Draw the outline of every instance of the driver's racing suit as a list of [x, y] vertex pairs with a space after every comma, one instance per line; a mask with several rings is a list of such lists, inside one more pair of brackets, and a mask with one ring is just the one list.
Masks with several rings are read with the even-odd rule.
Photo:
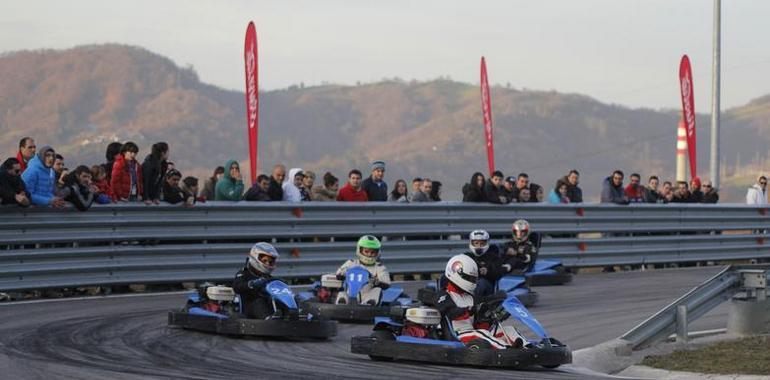
[[274, 313], [272, 302], [272, 298], [266, 293], [265, 286], [271, 281], [275, 279], [272, 276], [256, 271], [247, 263], [245, 267], [238, 271], [233, 282], [233, 291], [239, 295], [243, 314], [248, 318], [259, 319], [265, 319]]

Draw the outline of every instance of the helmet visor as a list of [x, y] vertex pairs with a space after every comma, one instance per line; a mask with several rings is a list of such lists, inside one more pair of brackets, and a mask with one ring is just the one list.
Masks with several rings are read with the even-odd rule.
[[276, 264], [276, 258], [270, 255], [264, 254], [260, 254], [258, 258], [259, 261], [268, 268], [274, 268]]
[[525, 238], [528, 234], [528, 229], [514, 229], [513, 232], [513, 237], [517, 240], [521, 240]]
[[360, 253], [364, 256], [368, 257], [375, 258], [379, 255], [379, 249], [367, 248], [363, 247], [361, 248], [360, 249]]
[[482, 248], [487, 245], [488, 241], [486, 240], [471, 240], [471, 245], [474, 247], [478, 248]]
[[472, 276], [474, 275], [467, 274], [461, 271], [459, 271], [458, 274], [461, 278], [474, 284], [476, 284], [478, 279], [477, 276]]

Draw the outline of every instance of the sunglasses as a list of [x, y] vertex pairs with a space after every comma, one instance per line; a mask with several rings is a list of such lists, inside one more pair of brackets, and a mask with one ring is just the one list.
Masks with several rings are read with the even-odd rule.
[[760, 185], [767, 185], [767, 182], [760, 182]]

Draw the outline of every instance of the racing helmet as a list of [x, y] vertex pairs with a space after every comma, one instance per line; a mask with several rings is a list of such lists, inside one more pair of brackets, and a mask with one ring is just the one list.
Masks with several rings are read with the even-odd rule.
[[455, 285], [466, 292], [473, 294], [476, 287], [476, 283], [478, 279], [478, 269], [477, 265], [473, 259], [465, 254], [461, 254], [452, 257], [448, 262], [445, 271], [445, 275], [448, 280]]
[[[484, 254], [488, 251], [489, 247], [489, 241], [490, 237], [487, 231], [483, 230], [473, 230], [469, 235], [469, 247], [472, 253], [476, 256], [480, 256]], [[478, 246], [474, 245], [474, 242], [483, 242], [483, 246]]]
[[266, 274], [270, 274], [276, 267], [276, 263], [279, 253], [270, 243], [261, 242], [254, 245], [249, 252], [248, 263], [250, 267], [259, 272]]
[[381, 246], [380, 241], [375, 237], [371, 235], [364, 235], [358, 240], [357, 245], [356, 255], [359, 260], [363, 265], [370, 266], [375, 265], [379, 257]]
[[519, 219], [514, 222], [512, 226], [512, 236], [514, 241], [518, 242], [522, 242], [527, 240], [530, 234], [530, 226], [528, 222], [523, 219]]

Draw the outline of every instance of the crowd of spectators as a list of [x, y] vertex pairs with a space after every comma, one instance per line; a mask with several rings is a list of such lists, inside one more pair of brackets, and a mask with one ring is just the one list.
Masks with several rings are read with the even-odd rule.
[[[386, 162], [377, 160], [371, 163], [367, 177], [358, 169], [349, 170], [344, 184], [330, 172], [326, 172], [317, 183], [314, 172], [295, 167], [287, 171], [284, 165], [275, 165], [270, 174], [260, 174], [250, 187], [245, 186], [238, 161], [233, 159], [215, 169], [199, 191], [198, 178], [185, 176], [169, 161], [169, 145], [163, 141], [154, 144], [141, 164], [137, 159], [140, 148], [133, 142], [112, 142], [106, 148], [105, 163], [88, 167], [80, 164], [73, 172], [67, 168], [65, 158], [48, 145], [38, 149], [33, 138], [25, 137], [20, 141], [17, 155], [4, 161], [0, 170], [0, 203], [4, 205], [65, 207], [71, 205], [81, 211], [87, 210], [93, 203], [140, 202], [150, 205], [162, 202], [191, 206], [208, 200], [223, 201], [278, 201], [293, 202], [316, 201], [417, 203], [441, 201], [442, 183], [426, 177], [413, 178], [410, 187], [405, 179], [398, 179], [391, 190], [385, 180]], [[488, 178], [478, 171], [462, 186], [463, 202], [503, 204], [518, 203], [545, 203], [558, 204], [583, 202], [583, 193], [580, 187], [580, 172], [572, 169], [549, 189], [531, 181], [527, 172], [507, 177], [500, 171], [496, 171]], [[636, 203], [718, 203], [719, 195], [711, 182], [695, 177], [689, 182], [661, 182], [658, 176], [649, 176], [646, 185], [642, 185], [640, 174], [630, 174], [628, 184], [624, 185], [625, 173], [616, 169], [602, 184], [601, 203], [627, 204]], [[747, 204], [767, 204], [767, 178], [763, 175], [747, 192]]]

